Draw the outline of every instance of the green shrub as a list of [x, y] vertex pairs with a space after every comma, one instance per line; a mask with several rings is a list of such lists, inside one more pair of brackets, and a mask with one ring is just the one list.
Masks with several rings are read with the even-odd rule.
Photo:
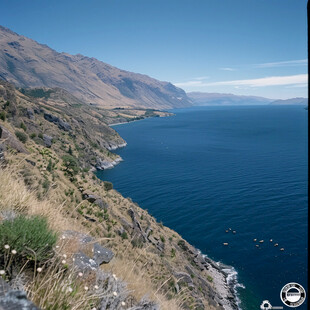
[[22, 122], [20, 124], [20, 128], [24, 130], [25, 132], [27, 129], [26, 125]]
[[24, 133], [20, 131], [16, 131], [15, 134], [18, 139], [23, 143], [27, 143], [26, 142], [28, 138], [28, 136]]
[[104, 187], [106, 191], [112, 190], [113, 188], [113, 184], [111, 182], [105, 181], [104, 182]]
[[174, 258], [176, 254], [176, 251], [173, 247], [171, 250], [171, 258]]
[[38, 135], [39, 138], [43, 139], [43, 135], [44, 134], [40, 133]]
[[97, 211], [99, 212], [96, 212], [96, 216], [99, 218], [100, 216], [102, 218], [104, 215], [105, 214], [101, 211]]
[[79, 171], [79, 166], [76, 158], [70, 155], [65, 155], [62, 157], [63, 163], [63, 164], [66, 169], [65, 171], [72, 175], [76, 175]]
[[3, 121], [7, 120], [6, 119], [6, 113], [3, 111], [1, 111], [0, 114], [0, 119]]
[[15, 249], [17, 253], [15, 256], [17, 260], [22, 261], [28, 260], [40, 262], [45, 261], [52, 256], [52, 250], [57, 240], [57, 234], [48, 228], [48, 224], [46, 219], [39, 216], [28, 217], [21, 215], [12, 220], [4, 220], [0, 226], [0, 249], [4, 249], [5, 245], [9, 245], [11, 250]]
[[207, 279], [209, 282], [213, 282], [213, 277], [209, 275], [208, 274]]
[[122, 239], [128, 239], [128, 235], [127, 232], [124, 231], [121, 235]]
[[36, 133], [32, 133], [31, 132], [30, 137], [33, 139], [37, 136]]
[[45, 179], [42, 184], [43, 189], [46, 191], [49, 189], [50, 185], [50, 183], [48, 179]]
[[51, 159], [49, 159], [49, 161], [46, 169], [48, 169], [46, 170], [50, 172], [54, 169], [54, 165]]
[[132, 246], [136, 248], [142, 248], [143, 246], [143, 241], [141, 239], [137, 238], [133, 239], [131, 241]]
[[6, 109], [10, 104], [10, 102], [8, 101], [4, 104], [3, 108]]

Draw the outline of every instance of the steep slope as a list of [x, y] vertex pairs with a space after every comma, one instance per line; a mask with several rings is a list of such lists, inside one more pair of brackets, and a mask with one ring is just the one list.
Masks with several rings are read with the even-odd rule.
[[47, 87], [51, 88], [60, 87], [68, 91], [79, 99], [88, 103], [92, 103], [107, 107], [139, 107], [163, 109], [189, 106], [191, 103], [184, 91], [168, 82], [162, 82], [144, 75], [124, 71], [95, 59], [78, 54], [72, 55], [65, 53], [59, 53], [45, 45], [40, 44], [35, 41], [15, 33], [4, 27], [0, 26], [0, 78], [12, 83], [20, 87]]
[[[115, 257], [101, 266], [105, 272], [111, 274], [110, 278], [119, 279], [127, 284], [127, 290], [126, 309], [161, 309], [165, 310], [186, 309], [233, 310], [237, 309], [233, 290], [229, 282], [229, 277], [221, 267], [205, 257], [189, 244], [178, 234], [158, 222], [129, 198], [125, 198], [113, 188], [112, 184], [98, 180], [89, 168], [95, 165], [99, 158], [106, 162], [117, 161], [119, 157], [111, 152], [111, 148], [121, 145], [124, 141], [105, 121], [121, 110], [111, 111], [73, 103], [78, 100], [70, 97], [70, 102], [61, 102], [61, 96], [68, 100], [68, 95], [60, 90], [35, 90], [36, 98], [22, 93], [6, 82], [0, 81], [0, 181], [0, 221], [6, 215], [22, 211], [28, 214], [43, 214], [47, 217], [51, 226], [61, 233], [69, 229], [88, 234], [114, 253]], [[59, 248], [65, 250], [66, 265], [72, 264], [77, 250], [74, 241]], [[145, 297], [155, 301], [157, 305], [150, 307], [136, 307], [137, 303]], [[95, 287], [93, 274], [83, 280], [82, 286]], [[112, 299], [123, 298], [123, 292], [114, 288], [110, 295]], [[41, 302], [49, 292], [45, 292], [33, 301]], [[96, 309], [124, 309], [124, 307], [108, 306]], [[75, 306], [69, 309], [93, 309], [94, 306], [87, 308]], [[94, 255], [90, 248], [86, 255]], [[0, 248], [0, 268], [2, 253]], [[48, 95], [54, 100], [49, 101]]]
[[89, 169], [102, 169], [111, 168], [122, 159], [109, 151], [126, 145], [126, 142], [107, 124], [128, 122], [134, 120], [138, 120], [149, 117], [159, 117], [171, 115], [170, 113], [153, 110], [131, 109], [114, 109], [110, 110], [86, 104], [81, 101], [63, 89], [58, 88], [54, 89], [46, 88], [24, 89], [17, 90], [13, 85], [0, 79], [0, 98], [11, 104], [5, 104], [3, 110], [0, 106], [0, 112], [3, 118], [10, 119], [15, 126], [22, 129], [27, 128], [28, 133], [35, 142], [50, 148], [57, 147], [58, 153], [62, 153], [73, 138], [75, 142], [72, 150], [77, 149], [80, 166]]
[[186, 94], [192, 101], [194, 105], [202, 105], [200, 106], [209, 105], [254, 105], [267, 104], [274, 100], [262, 97], [252, 96], [242, 96], [231, 94], [214, 93], [194, 92], [190, 92]]

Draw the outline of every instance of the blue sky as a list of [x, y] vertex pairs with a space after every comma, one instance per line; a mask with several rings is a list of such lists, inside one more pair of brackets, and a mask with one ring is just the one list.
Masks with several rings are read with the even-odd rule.
[[219, 92], [263, 96], [273, 98], [285, 98], [301, 96], [307, 97], [307, 23], [306, 0], [74, 0], [0, 0], [0, 24], [16, 32], [46, 44], [60, 52], [75, 54], [79, 53], [93, 57], [123, 69], [146, 74], [161, 80], [170, 81], [188, 91]]

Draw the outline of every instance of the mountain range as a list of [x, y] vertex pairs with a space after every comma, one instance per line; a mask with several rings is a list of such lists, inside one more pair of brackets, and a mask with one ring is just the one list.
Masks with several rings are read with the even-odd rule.
[[99, 106], [105, 108], [126, 108], [165, 109], [188, 107], [194, 105], [206, 106], [211, 105], [242, 105], [289, 104], [308, 105], [308, 98], [295, 98], [284, 100], [278, 100], [255, 96], [243, 96], [231, 94], [192, 92], [187, 93], [169, 82], [160, 81], [143, 74], [135, 73], [123, 70], [98, 60], [80, 54], [72, 55], [63, 52], [59, 53], [48, 46], [16, 33], [7, 28], [0, 26], [0, 79], [7, 81], [22, 89], [37, 88], [40, 93], [43, 87], [44, 92], [57, 90], [58, 95], [61, 89], [68, 92], [66, 96], [73, 95], [74, 101], [79, 101], [79, 105], [85, 103]]
[[277, 100], [263, 97], [253, 96], [249, 96], [229, 94], [216, 93], [194, 92], [188, 92], [187, 95], [192, 101], [194, 105], [202, 106], [215, 105], [264, 105], [268, 104], [277, 105], [308, 105], [308, 98], [301, 98], [303, 97], [281, 100]]
[[262, 97], [252, 96], [243, 96], [231, 94], [212, 93], [198, 92], [190, 92], [186, 95], [193, 101], [194, 105], [199, 105], [203, 106], [212, 105], [260, 105], [270, 103], [275, 100]]
[[293, 98], [284, 100], [277, 100], [272, 102], [271, 104], [276, 105], [308, 105], [308, 98], [299, 97], [295, 97], [297, 98]]
[[13, 84], [18, 87], [29, 88], [45, 87], [48, 88], [63, 88], [79, 99], [86, 103], [90, 103], [109, 108], [122, 107], [136, 107], [164, 109], [190, 106], [191, 102], [184, 91], [168, 82], [162, 82], [145, 75], [130, 72], [122, 70], [100, 61], [94, 58], [87, 57], [80, 54], [72, 55], [65, 53], [60, 53], [48, 47], [33, 40], [18, 34], [4, 27], [0, 26], [0, 78]]

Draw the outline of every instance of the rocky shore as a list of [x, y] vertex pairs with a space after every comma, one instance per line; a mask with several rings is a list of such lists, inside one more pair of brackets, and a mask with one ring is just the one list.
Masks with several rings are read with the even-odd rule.
[[220, 305], [221, 303], [225, 310], [236, 310], [240, 309], [238, 303], [238, 299], [235, 288], [237, 281], [236, 277], [237, 273], [233, 267], [224, 265], [216, 262], [212, 260], [206, 256], [203, 257], [208, 264], [208, 270], [210, 274], [213, 278], [214, 285], [218, 294], [218, 299], [217, 300]]
[[111, 143], [109, 147], [107, 149], [110, 151], [115, 150], [119, 148], [122, 148], [128, 145], [127, 144], [125, 141], [124, 143], [116, 144]]
[[[113, 168], [123, 160], [120, 156], [117, 156], [114, 160], [103, 159], [99, 157], [97, 158], [96, 163], [92, 170], [92, 171], [101, 170], [111, 169]], [[123, 143], [118, 143], [120, 144], [114, 143], [110, 143], [108, 147], [106, 148], [110, 151], [113, 151], [119, 148], [125, 147], [128, 144], [125, 142]]]

